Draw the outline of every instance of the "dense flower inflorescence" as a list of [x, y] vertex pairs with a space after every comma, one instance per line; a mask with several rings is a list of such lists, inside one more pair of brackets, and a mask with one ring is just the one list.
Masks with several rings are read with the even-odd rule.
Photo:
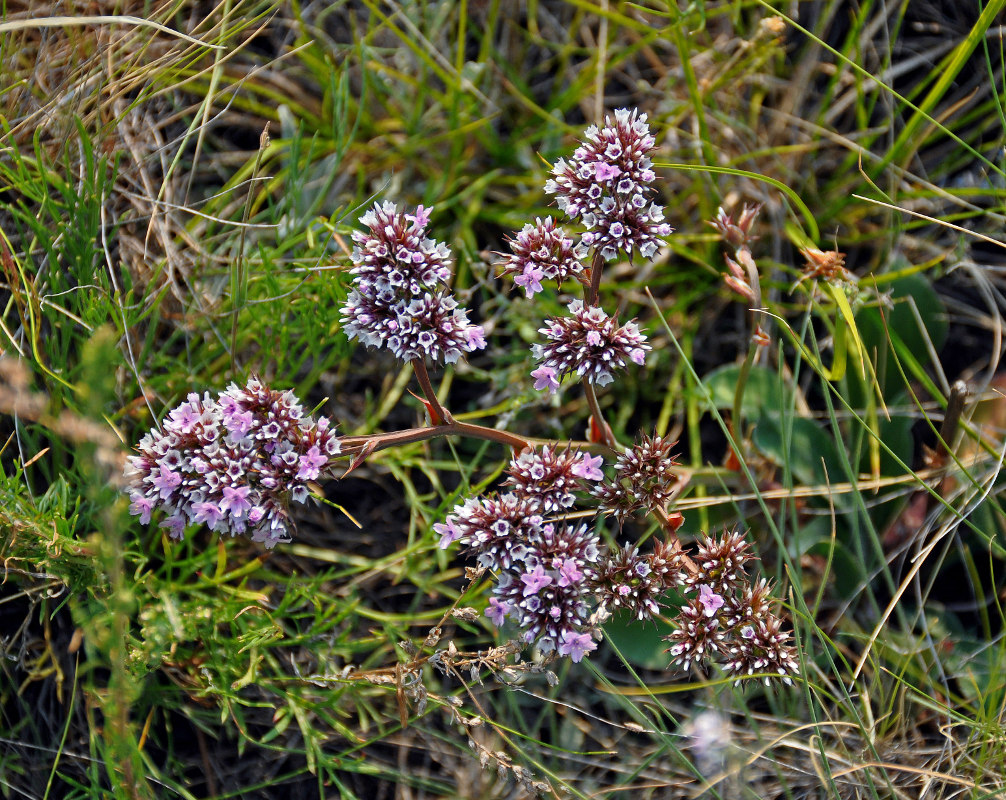
[[650, 201], [653, 190], [650, 185], [655, 178], [649, 154], [656, 144], [646, 122], [646, 115], [635, 110], [619, 109], [605, 119], [605, 127], [590, 126], [585, 132], [585, 140], [569, 161], [560, 158], [552, 170], [553, 177], [546, 183], [545, 192], [556, 195], [558, 207], [573, 219], [579, 219], [587, 229], [582, 238], [582, 244], [596, 249], [606, 260], [614, 259], [620, 250], [631, 257], [634, 251], [647, 258], [656, 252], [660, 238], [671, 233], [671, 227], [663, 221], [663, 208]]
[[671, 451], [677, 442], [658, 436], [651, 437], [644, 434], [639, 442], [616, 458], [614, 481], [599, 484], [591, 492], [600, 500], [599, 507], [600, 512], [611, 513], [621, 519], [636, 511], [664, 509], [678, 483], [678, 477], [673, 470], [677, 463]]
[[602, 460], [600, 456], [595, 457], [567, 448], [562, 450], [546, 444], [539, 452], [528, 447], [512, 460], [507, 470], [506, 484], [517, 496], [531, 500], [544, 514], [566, 510], [572, 507], [575, 501], [574, 491], [584, 488], [604, 476], [599, 467]]
[[191, 392], [185, 401], [169, 413], [160, 431], [151, 431], [140, 440], [137, 456], [130, 457], [127, 472], [132, 482], [130, 511], [147, 523], [156, 507], [168, 513], [162, 524], [174, 538], [182, 538], [187, 525], [206, 524], [211, 530], [232, 535], [246, 534], [270, 547], [290, 537], [289, 503], [304, 503], [309, 495], [307, 482], [317, 479], [340, 451], [340, 444], [327, 418], [308, 418], [292, 392], [271, 391], [253, 376], [243, 388], [233, 384], [216, 398]]
[[790, 676], [800, 673], [790, 633], [782, 630], [782, 621], [774, 612], [770, 586], [763, 578], [752, 586], [743, 567], [753, 558], [742, 533], [730, 532], [719, 538], [705, 537], [699, 544], [694, 559], [700, 570], [695, 574], [680, 574], [679, 583], [685, 591], [698, 591], [680, 611], [675, 623], [675, 631], [667, 637], [672, 662], [686, 669], [693, 663], [702, 665], [714, 660], [737, 679], [760, 673], [779, 676], [787, 684], [791, 683]]
[[352, 235], [356, 246], [353, 252], [353, 288], [342, 311], [344, 331], [349, 338], [358, 338], [369, 346], [385, 347], [402, 360], [425, 359], [454, 363], [465, 353], [485, 347], [482, 328], [469, 322], [467, 314], [443, 286], [451, 278], [450, 253], [446, 246], [427, 237], [424, 232], [429, 219], [429, 210], [420, 205], [413, 215], [402, 214], [393, 203], [375, 204], [360, 220], [370, 232], [357, 231]]
[[659, 547], [654, 553], [645, 556], [641, 555], [638, 548], [627, 544], [610, 552], [598, 569], [598, 588], [604, 605], [611, 610], [624, 608], [639, 620], [650, 619], [659, 613], [660, 599], [667, 591], [677, 585], [678, 572], [660, 568], [663, 555]]
[[616, 319], [610, 317], [598, 306], [585, 307], [578, 299], [568, 305], [569, 317], [548, 318], [546, 327], [539, 330], [548, 340], [545, 344], [534, 344], [532, 353], [541, 366], [530, 374], [536, 378], [535, 389], [556, 391], [562, 378], [572, 373], [592, 383], [603, 386], [613, 381], [612, 371], [626, 367], [627, 360], [642, 365], [650, 346], [633, 321], [619, 327]]
[[556, 226], [551, 217], [547, 217], [544, 221], [537, 217], [534, 225], [526, 224], [521, 231], [508, 241], [512, 252], [505, 257], [503, 275], [512, 274], [516, 284], [524, 289], [528, 298], [542, 290], [541, 280], [555, 280], [559, 284], [571, 277], [585, 282], [585, 268], [581, 260], [584, 248], [575, 248], [573, 240], [565, 236], [563, 229]]
[[577, 528], [548, 524], [528, 542], [524, 562], [519, 567], [501, 573], [487, 614], [495, 624], [501, 625], [505, 617], [510, 617], [522, 631], [522, 637], [526, 643], [537, 642], [543, 652], [555, 651], [576, 661], [597, 647], [588, 625], [592, 596], [588, 589], [595, 574], [594, 565], [599, 556], [597, 537], [584, 526]]

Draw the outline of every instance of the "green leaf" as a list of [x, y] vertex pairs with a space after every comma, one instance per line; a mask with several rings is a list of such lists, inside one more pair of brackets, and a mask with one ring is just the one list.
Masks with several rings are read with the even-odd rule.
[[[777, 372], [764, 367], [753, 366], [749, 373], [742, 404], [742, 411], [747, 419], [756, 419], [765, 414], [779, 415], [786, 409], [791, 408], [792, 390]], [[711, 395], [712, 403], [717, 409], [732, 409], [740, 370], [740, 365], [729, 365], [717, 369], [708, 374], [702, 381]]]
[[753, 443], [768, 458], [778, 465], [788, 465], [793, 475], [800, 484], [811, 486], [831, 483], [844, 480], [845, 474], [835, 441], [822, 427], [812, 420], [798, 417], [787, 420], [788, 430], [785, 436], [782, 425], [777, 418], [765, 416], [758, 421], [753, 434]]
[[642, 623], [624, 611], [618, 611], [604, 626], [605, 636], [610, 640], [632, 666], [642, 668], [658, 670], [666, 669], [670, 659], [666, 652], [669, 644], [661, 638], [673, 632], [672, 626], [660, 621]]

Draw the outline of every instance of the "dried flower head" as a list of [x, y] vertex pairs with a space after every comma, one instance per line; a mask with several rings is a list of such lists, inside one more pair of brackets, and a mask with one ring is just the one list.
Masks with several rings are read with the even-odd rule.
[[450, 254], [448, 247], [424, 236], [430, 211], [421, 206], [411, 215], [401, 213], [393, 203], [375, 204], [361, 219], [370, 231], [353, 233], [356, 246], [353, 253], [353, 288], [342, 311], [344, 331], [349, 338], [358, 338], [368, 346], [387, 347], [398, 359], [409, 360], [418, 358], [454, 363], [465, 353], [485, 347], [482, 328], [469, 322], [467, 313], [445, 289], [437, 287], [451, 279]]
[[650, 186], [655, 177], [649, 155], [655, 144], [644, 115], [635, 110], [619, 109], [605, 118], [605, 127], [590, 126], [585, 132], [585, 140], [568, 161], [559, 158], [545, 187], [546, 193], [555, 194], [559, 208], [571, 218], [580, 220], [587, 229], [582, 239], [584, 246], [596, 248], [607, 260], [614, 259], [620, 250], [631, 257], [636, 252], [647, 258], [657, 251], [659, 238], [670, 234], [671, 228], [663, 219], [663, 209], [649, 200], [654, 191]]
[[547, 217], [544, 221], [537, 217], [534, 225], [526, 224], [521, 231], [508, 241], [512, 252], [505, 256], [503, 275], [514, 275], [514, 282], [524, 289], [528, 298], [542, 290], [541, 281], [545, 279], [552, 280], [561, 285], [567, 278], [574, 278], [581, 282], [586, 282], [584, 265], [580, 259], [586, 253], [575, 247], [572, 239], [566, 237], [562, 228], [556, 226], [551, 217]]
[[549, 340], [544, 344], [534, 344], [532, 353], [541, 366], [530, 374], [537, 379], [535, 389], [555, 391], [563, 377], [574, 374], [594, 384], [603, 386], [613, 381], [612, 371], [626, 366], [627, 360], [642, 365], [645, 360], [645, 352], [651, 348], [633, 321], [619, 327], [616, 319], [607, 315], [599, 306], [585, 307], [581, 300], [573, 300], [568, 307], [570, 316], [547, 319], [547, 327], [538, 330]]
[[847, 281], [854, 280], [854, 276], [845, 268], [845, 254], [837, 251], [822, 251], [816, 248], [804, 248], [799, 251], [807, 260], [803, 270], [803, 275], [801, 279], [822, 279], [828, 281]]
[[160, 430], [145, 434], [137, 447], [139, 454], [130, 458], [127, 474], [132, 483], [130, 512], [148, 523], [155, 508], [161, 508], [169, 515], [161, 524], [175, 538], [183, 538], [186, 525], [206, 524], [211, 530], [232, 535], [247, 534], [269, 547], [286, 540], [293, 525], [289, 515], [290, 502], [304, 503], [309, 495], [307, 482], [316, 479], [340, 451], [340, 443], [325, 416], [316, 422], [305, 415], [293, 392], [271, 391], [253, 376], [243, 388], [233, 384], [216, 398], [191, 392], [185, 401], [169, 413]]
[[678, 443], [656, 435], [652, 437], [644, 434], [639, 442], [616, 459], [614, 480], [609, 483], [602, 483], [591, 491], [600, 500], [599, 511], [610, 513], [621, 519], [634, 512], [642, 510], [664, 509], [678, 483], [678, 477], [674, 470], [677, 463], [671, 450]]

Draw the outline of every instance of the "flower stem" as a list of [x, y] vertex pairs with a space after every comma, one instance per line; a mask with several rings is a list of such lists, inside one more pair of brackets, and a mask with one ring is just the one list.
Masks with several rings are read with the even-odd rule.
[[426, 397], [431, 418], [434, 425], [443, 425], [448, 424], [454, 420], [439, 401], [429, 376], [424, 360], [420, 358], [413, 358], [411, 363], [424, 395]]
[[752, 307], [750, 311], [751, 340], [743, 363], [740, 370], [736, 387], [731, 422], [731, 426], [739, 452], [737, 458], [744, 458], [744, 431], [742, 415], [742, 403], [751, 368], [759, 351], [759, 345], [754, 337], [758, 329], [759, 315], [758, 311], [761, 307], [761, 299], [760, 278], [756, 264], [748, 252], [747, 258], [740, 258], [742, 254], [738, 251], [738, 258], [739, 262], [746, 265], [748, 282], [752, 292]]
[[730, 424], [739, 452], [737, 458], [743, 458], [744, 444], [744, 430], [742, 414], [743, 399], [746, 386], [754, 360], [758, 350], [758, 345], [753, 342], [749, 346], [748, 350], [739, 372], [735, 392], [732, 414]]
[[612, 429], [604, 419], [595, 390], [594, 386], [586, 377], [582, 379], [584, 391], [592, 416], [601, 435], [603, 443], [615, 451], [620, 453], [620, 447], [618, 442], [613, 433]]
[[518, 452], [531, 445], [531, 441], [509, 432], [469, 423], [463, 423], [449, 417], [449, 421], [427, 427], [406, 429], [389, 433], [341, 437], [340, 442], [344, 454], [350, 449], [362, 449], [369, 446], [371, 452], [449, 435], [456, 435], [491, 441], [512, 447]]
[[587, 306], [593, 306], [597, 304], [602, 271], [604, 264], [604, 259], [598, 251], [595, 251], [591, 263], [591, 280], [587, 295], [585, 299]]
[[665, 510], [661, 508], [653, 508], [652, 512], [657, 518], [666, 535], [666, 541], [670, 544], [674, 545], [680, 553], [681, 559], [681, 564], [690, 574], [695, 575], [700, 574], [700, 569], [693, 559], [684, 553], [680, 540], [676, 533], [677, 526], [673, 523]]

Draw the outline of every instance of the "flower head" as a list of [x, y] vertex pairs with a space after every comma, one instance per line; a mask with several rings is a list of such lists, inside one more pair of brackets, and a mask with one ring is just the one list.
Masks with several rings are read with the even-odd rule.
[[539, 369], [549, 369], [554, 380], [572, 374], [601, 386], [613, 381], [613, 370], [625, 367], [628, 361], [642, 365], [650, 346], [633, 321], [621, 326], [598, 306], [585, 307], [581, 300], [574, 300], [567, 306], [571, 316], [547, 319], [547, 326], [539, 330], [547, 339], [546, 343], [533, 345], [533, 353], [541, 365]]
[[541, 514], [567, 510], [572, 507], [575, 501], [574, 491], [579, 488], [577, 470], [582, 461], [579, 451], [544, 445], [540, 452], [528, 447], [512, 460], [507, 470], [506, 484], [517, 495], [537, 505]]
[[676, 569], [665, 569], [655, 568], [662, 554], [660, 546], [650, 556], [643, 556], [637, 547], [628, 544], [604, 554], [597, 566], [597, 583], [602, 601], [608, 609], [624, 608], [639, 620], [651, 619], [659, 613], [660, 598], [676, 584]]
[[482, 328], [469, 322], [466, 311], [458, 308], [457, 301], [441, 286], [451, 279], [450, 252], [446, 246], [424, 236], [430, 210], [419, 205], [415, 214], [402, 214], [393, 203], [377, 204], [360, 219], [370, 232], [357, 231], [352, 235], [356, 246], [353, 252], [353, 288], [342, 311], [344, 331], [349, 338], [357, 338], [369, 346], [386, 347], [400, 359], [409, 360], [418, 358], [454, 363], [465, 353], [485, 347]]
[[326, 417], [315, 422], [305, 415], [293, 392], [272, 391], [252, 376], [243, 388], [233, 384], [216, 398], [193, 393], [164, 419], [161, 430], [148, 433], [138, 444], [138, 455], [129, 458], [131, 512], [147, 523], [154, 509], [160, 507], [169, 515], [162, 524], [174, 538], [182, 538], [186, 524], [205, 524], [212, 530], [233, 535], [246, 534], [270, 547], [288, 538], [292, 523], [289, 516], [289, 504], [306, 500], [309, 493], [305, 481], [315, 479], [340, 451], [340, 444]]
[[[507, 571], [501, 575], [494, 592], [498, 605], [508, 609], [508, 616], [522, 632], [522, 639], [528, 643], [536, 642], [545, 653], [558, 649], [565, 639], [570, 642], [570, 637], [584, 634], [589, 614], [588, 596], [582, 583], [559, 583], [558, 573], [539, 564], [534, 568], [519, 574]], [[563, 655], [571, 653], [569, 644], [565, 652], [559, 651]], [[576, 640], [585, 646], [587, 640]]]
[[544, 524], [539, 512], [540, 504], [531, 499], [510, 492], [497, 496], [492, 495], [480, 498], [471, 498], [455, 508], [444, 523], [434, 524], [434, 530], [441, 535], [440, 546], [445, 548], [455, 541], [459, 541], [476, 556], [480, 565], [493, 570], [507, 569], [526, 560], [530, 542], [539, 535]]
[[544, 219], [536, 218], [534, 225], [527, 224], [508, 242], [512, 252], [504, 258], [502, 275], [513, 274], [515, 283], [524, 288], [529, 298], [542, 290], [540, 281], [543, 277], [560, 283], [571, 277], [581, 281], [585, 280], [585, 267], [580, 259], [586, 253], [575, 247], [572, 239], [566, 237], [562, 228], [556, 226], [551, 217]]
[[627, 451], [619, 455], [615, 464], [615, 476], [613, 482], [601, 484], [592, 489], [592, 494], [600, 500], [599, 511], [613, 514], [621, 519], [636, 511], [647, 509], [664, 509], [678, 483], [678, 477], [674, 469], [678, 465], [671, 451], [677, 442], [658, 436], [645, 435]]
[[621, 251], [631, 256], [636, 252], [648, 258], [656, 251], [660, 237], [670, 234], [671, 228], [663, 219], [663, 209], [649, 200], [653, 192], [649, 185], [655, 178], [649, 154], [656, 144], [646, 122], [646, 115], [626, 109], [619, 109], [605, 119], [605, 127], [590, 126], [585, 133], [585, 140], [569, 161], [560, 158], [552, 170], [553, 177], [546, 183], [545, 192], [556, 195], [558, 207], [573, 219], [578, 219], [588, 228], [582, 239], [582, 245], [595, 248], [607, 259], [612, 259]]

